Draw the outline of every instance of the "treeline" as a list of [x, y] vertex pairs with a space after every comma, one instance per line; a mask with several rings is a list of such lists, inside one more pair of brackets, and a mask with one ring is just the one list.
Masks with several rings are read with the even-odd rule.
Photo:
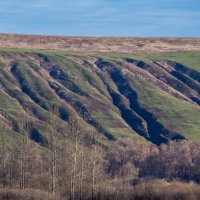
[[108, 170], [112, 177], [124, 177], [132, 177], [133, 184], [140, 179], [164, 179], [170, 181], [177, 180], [181, 181], [188, 182], [192, 181], [198, 184], [200, 183], [200, 145], [191, 141], [187, 140], [180, 141], [173, 141], [168, 144], [163, 144], [158, 147], [154, 152], [148, 153], [145, 148], [141, 147], [140, 149], [133, 147], [135, 146], [126, 145], [126, 142], [123, 143], [121, 153], [111, 152], [107, 157], [109, 161]]
[[[30, 134], [31, 126], [28, 120], [21, 117], [18, 122], [18, 134], [15, 134], [5, 125], [2, 130], [0, 137], [0, 186], [6, 190], [13, 189], [23, 190], [31, 189], [49, 192], [56, 198], [69, 199], [71, 200], [80, 199], [143, 199], [142, 194], [138, 191], [142, 191], [148, 196], [147, 191], [151, 184], [152, 180], [159, 179], [164, 179], [168, 181], [172, 181], [177, 180], [185, 182], [193, 181], [199, 184], [200, 180], [200, 145], [194, 143], [186, 140], [164, 144], [159, 147], [154, 146], [153, 152], [147, 147], [140, 145], [135, 145], [135, 142], [128, 139], [124, 139], [114, 143], [109, 148], [101, 144], [102, 135], [95, 133], [88, 133], [82, 124], [76, 119], [70, 119], [66, 127], [61, 126], [58, 117], [59, 113], [57, 109], [52, 109], [50, 117], [43, 142], [43, 144], [38, 144], [32, 141]], [[153, 196], [154, 188], [152, 191], [148, 191]], [[163, 197], [163, 192], [158, 194]], [[147, 180], [151, 180], [148, 186]]]
[[169, 145], [164, 144], [159, 147], [159, 153], [152, 155], [148, 156], [146, 159], [141, 162], [139, 166], [140, 170], [140, 177], [152, 177], [161, 179], [174, 180], [174, 179], [189, 182], [189, 181], [193, 181], [200, 184], [200, 145], [192, 142], [191, 141], [183, 140], [184, 141], [176, 142], [172, 142], [168, 144]]

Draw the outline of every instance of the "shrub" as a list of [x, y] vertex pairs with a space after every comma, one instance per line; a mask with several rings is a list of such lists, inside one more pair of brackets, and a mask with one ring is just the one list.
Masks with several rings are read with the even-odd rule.
[[60, 199], [57, 197], [53, 197], [51, 193], [46, 192], [39, 190], [28, 189], [24, 190], [14, 189], [1, 189], [0, 192], [0, 200], [56, 200]]

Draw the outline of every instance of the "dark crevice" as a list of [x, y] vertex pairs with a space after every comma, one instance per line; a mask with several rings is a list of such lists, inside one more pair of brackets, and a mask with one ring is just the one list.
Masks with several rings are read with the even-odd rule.
[[[189, 87], [194, 90], [199, 94], [200, 94], [200, 85], [194, 81], [186, 75], [183, 74], [177, 71], [172, 71], [169, 73], [185, 84]], [[191, 100], [195, 102], [199, 105], [200, 105], [200, 99], [197, 97], [191, 97]]]
[[85, 92], [75, 84], [71, 77], [61, 69], [60, 68], [59, 66], [53, 65], [52, 64], [47, 57], [40, 54], [39, 53], [37, 60], [39, 57], [40, 65], [41, 67], [48, 71], [51, 77], [58, 81], [65, 87], [71, 91], [81, 96], [85, 96], [88, 97], [88, 94]]
[[16, 64], [14, 64], [11, 69], [12, 74], [15, 76], [19, 83], [21, 87], [21, 90], [27, 95], [37, 104], [43, 108], [43, 109], [48, 110], [48, 105], [42, 100], [38, 97], [36, 93], [32, 90], [31, 89], [28, 85], [26, 81], [23, 77], [18, 71], [17, 69], [18, 65]]
[[70, 98], [67, 94], [61, 87], [61, 86], [54, 82], [50, 82], [49, 84], [51, 88], [55, 91], [58, 96], [66, 102], [70, 104], [76, 111], [83, 120], [87, 123], [92, 126], [99, 132], [104, 134], [108, 139], [113, 140], [114, 140], [114, 137], [109, 133], [104, 130], [96, 120], [91, 117], [86, 107], [79, 101], [75, 101]]
[[135, 60], [130, 58], [125, 58], [124, 60], [129, 63], [131, 63], [143, 69], [145, 66], [147, 64], [142, 61]]
[[145, 121], [138, 116], [137, 113], [133, 112], [130, 108], [123, 103], [123, 99], [121, 99], [126, 97], [120, 95], [119, 93], [115, 92], [103, 78], [99, 73], [98, 75], [103, 82], [104, 84], [107, 88], [108, 92], [110, 95], [112, 99], [113, 103], [119, 110], [121, 114], [121, 116], [124, 120], [132, 129], [132, 130], [136, 132], [140, 135], [144, 137], [149, 139], [149, 135], [147, 129], [147, 127]]
[[[22, 109], [26, 112], [29, 110], [36, 118], [42, 121], [46, 119], [41, 115], [36, 106], [27, 102], [24, 97], [25, 94], [20, 90], [16, 89], [13, 84], [14, 80], [3, 71], [1, 71], [5, 76], [5, 77], [7, 80], [2, 79], [0, 82], [0, 83], [2, 86], [4, 91], [11, 97], [17, 101]], [[16, 124], [15, 122], [11, 122], [13, 123], [13, 129], [16, 130]]]
[[172, 75], [188, 86], [192, 89], [195, 90], [199, 95], [200, 93], [200, 86], [197, 82], [193, 81], [194, 80], [188, 77], [188, 76], [181, 73], [177, 71], [172, 71], [171, 74]]
[[62, 70], [54, 68], [52, 68], [49, 73], [51, 77], [59, 81], [64, 86], [73, 92], [79, 95], [84, 96], [89, 96], [83, 91], [74, 83], [72, 81], [69, 76], [62, 71]]
[[196, 81], [200, 83], [200, 72], [195, 71], [197, 70], [191, 69], [179, 63], [170, 61], [168, 61], [166, 62], [170, 65], [178, 72], [185, 74]]
[[[86, 73], [87, 72], [83, 70], [82, 73], [87, 81], [91, 86], [92, 87], [100, 93], [105, 96], [105, 94], [101, 87], [99, 87], [98, 82], [97, 82], [88, 75], [87, 73], [91, 73], [89, 71]], [[83, 60], [83, 64], [81, 65], [85, 66], [90, 67], [92, 70], [91, 66], [92, 68], [92, 65], [89, 61], [85, 60]], [[93, 70], [94, 72], [94, 69]]]
[[[25, 123], [24, 125], [28, 127], [28, 134], [31, 140], [32, 140], [39, 144], [44, 145], [45, 141], [44, 137], [42, 135], [38, 129], [38, 127], [37, 129], [33, 123], [29, 121], [30, 122], [26, 122], [26, 120], [24, 121]], [[19, 121], [17, 121], [13, 130], [16, 132], [20, 133], [20, 129], [22, 129], [18, 126], [20, 126], [19, 123]]]
[[[199, 100], [198, 96], [193, 95], [195, 90], [199, 95], [200, 89], [200, 85], [193, 80], [187, 76], [177, 71], [169, 71], [162, 68], [161, 69], [166, 71], [163, 72], [159, 70], [154, 68], [154, 66], [145, 63], [145, 62], [127, 58], [126, 61], [133, 64], [138, 67], [147, 71], [155, 77], [163, 82], [181, 93], [186, 96], [194, 102], [198, 104], [199, 105], [200, 98]], [[174, 77], [174, 78], [167, 76], [164, 72], [169, 73], [170, 74]], [[155, 62], [152, 62], [156, 65], [160, 67], [162, 67], [159, 63]]]
[[[50, 87], [54, 90], [57, 95], [66, 102], [70, 104], [76, 111], [83, 120], [87, 123], [92, 126], [99, 132], [103, 133], [107, 138], [111, 140], [115, 140], [115, 137], [110, 133], [104, 130], [97, 121], [90, 116], [89, 112], [85, 106], [79, 101], [75, 101], [71, 99], [61, 87], [61, 86], [54, 82], [49, 82]], [[39, 56], [40, 66], [43, 68], [48, 71], [51, 77], [59, 82], [64, 87], [68, 89], [78, 95], [82, 96], [89, 97], [88, 94], [81, 90], [76, 84], [72, 82], [71, 78], [65, 73], [57, 66], [53, 66], [49, 61], [49, 59], [45, 56], [41, 55]]]
[[149, 139], [149, 135], [146, 126], [145, 128], [145, 124], [141, 118], [130, 109], [129, 109], [124, 105], [123, 104], [122, 100], [119, 94], [117, 93], [108, 86], [108, 91], [113, 100], [113, 104], [120, 110], [121, 114], [122, 117], [131, 128], [140, 135], [148, 139]]
[[[19, 83], [21, 87], [22, 92], [23, 92], [28, 96], [38, 105], [42, 108], [47, 111], [50, 111], [51, 107], [55, 105], [50, 105], [51, 104], [47, 103], [39, 97], [38, 96], [28, 85], [26, 81], [17, 70], [17, 65], [13, 65], [13, 67], [11, 69], [12, 74], [15, 76]], [[65, 121], [69, 118], [67, 110], [63, 108], [59, 108], [59, 115], [58, 117]]]
[[43, 145], [44, 143], [44, 139], [40, 133], [37, 128], [33, 127], [31, 131], [31, 139], [37, 143]]
[[164, 127], [161, 123], [157, 121], [156, 117], [153, 114], [141, 107], [138, 101], [138, 97], [136, 91], [133, 90], [126, 79], [122, 74], [119, 69], [116, 68], [113, 64], [106, 61], [99, 59], [96, 63], [97, 66], [102, 70], [107, 70], [110, 75], [110, 76], [115, 83], [118, 88], [119, 92], [129, 100], [131, 109], [135, 112], [145, 120], [147, 124], [147, 128], [149, 136], [149, 140], [154, 143], [158, 145], [162, 143], [167, 143], [169, 138], [173, 140], [177, 140], [184, 139], [182, 136], [176, 133], [171, 132]]

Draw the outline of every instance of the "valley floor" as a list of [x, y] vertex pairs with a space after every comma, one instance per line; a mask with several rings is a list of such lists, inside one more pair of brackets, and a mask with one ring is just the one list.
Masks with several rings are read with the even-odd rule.
[[[146, 180], [146, 181], [137, 185], [132, 187], [128, 186], [121, 188], [119, 186], [114, 186], [108, 183], [104, 183], [100, 188], [97, 195], [93, 196], [88, 195], [81, 198], [78, 194], [74, 199], [86, 200], [84, 199], [91, 200], [149, 200], [196, 200], [200, 199], [200, 186], [193, 183], [169, 182], [162, 180]], [[59, 195], [54, 195], [50, 193], [38, 190], [30, 189], [21, 190], [17, 189], [0, 189], [0, 199], [3, 200], [65, 200], [70, 200], [70, 198], [63, 197], [59, 197]]]

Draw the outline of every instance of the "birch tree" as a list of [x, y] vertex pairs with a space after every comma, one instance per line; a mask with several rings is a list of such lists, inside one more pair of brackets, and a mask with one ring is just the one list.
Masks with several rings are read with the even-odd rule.
[[48, 131], [47, 135], [48, 153], [48, 165], [49, 183], [49, 191], [53, 193], [54, 196], [57, 191], [58, 183], [58, 175], [57, 171], [58, 163], [58, 155], [60, 147], [59, 146], [59, 129], [58, 131], [59, 124], [58, 115], [59, 117], [59, 112], [58, 108], [51, 108], [50, 111], [50, 118], [47, 131]]
[[28, 155], [30, 142], [30, 138], [29, 134], [30, 128], [28, 122], [24, 117], [20, 116], [19, 123], [18, 122], [19, 134], [20, 134], [18, 140], [18, 147], [17, 147], [19, 151], [19, 156], [20, 180], [20, 189], [25, 189], [26, 185], [26, 179], [27, 167]]
[[8, 145], [6, 133], [7, 131], [5, 124], [3, 124], [2, 133], [1, 131], [0, 138], [0, 144], [1, 160], [1, 166], [2, 180], [3, 188], [7, 187], [6, 186], [6, 167], [7, 163], [8, 151]]
[[74, 200], [75, 198], [76, 181], [77, 171], [77, 162], [79, 150], [81, 133], [82, 133], [82, 130], [80, 122], [76, 119], [71, 118], [69, 124], [70, 132], [72, 140], [73, 145], [72, 148], [72, 152], [71, 175], [71, 180], [70, 199]]

